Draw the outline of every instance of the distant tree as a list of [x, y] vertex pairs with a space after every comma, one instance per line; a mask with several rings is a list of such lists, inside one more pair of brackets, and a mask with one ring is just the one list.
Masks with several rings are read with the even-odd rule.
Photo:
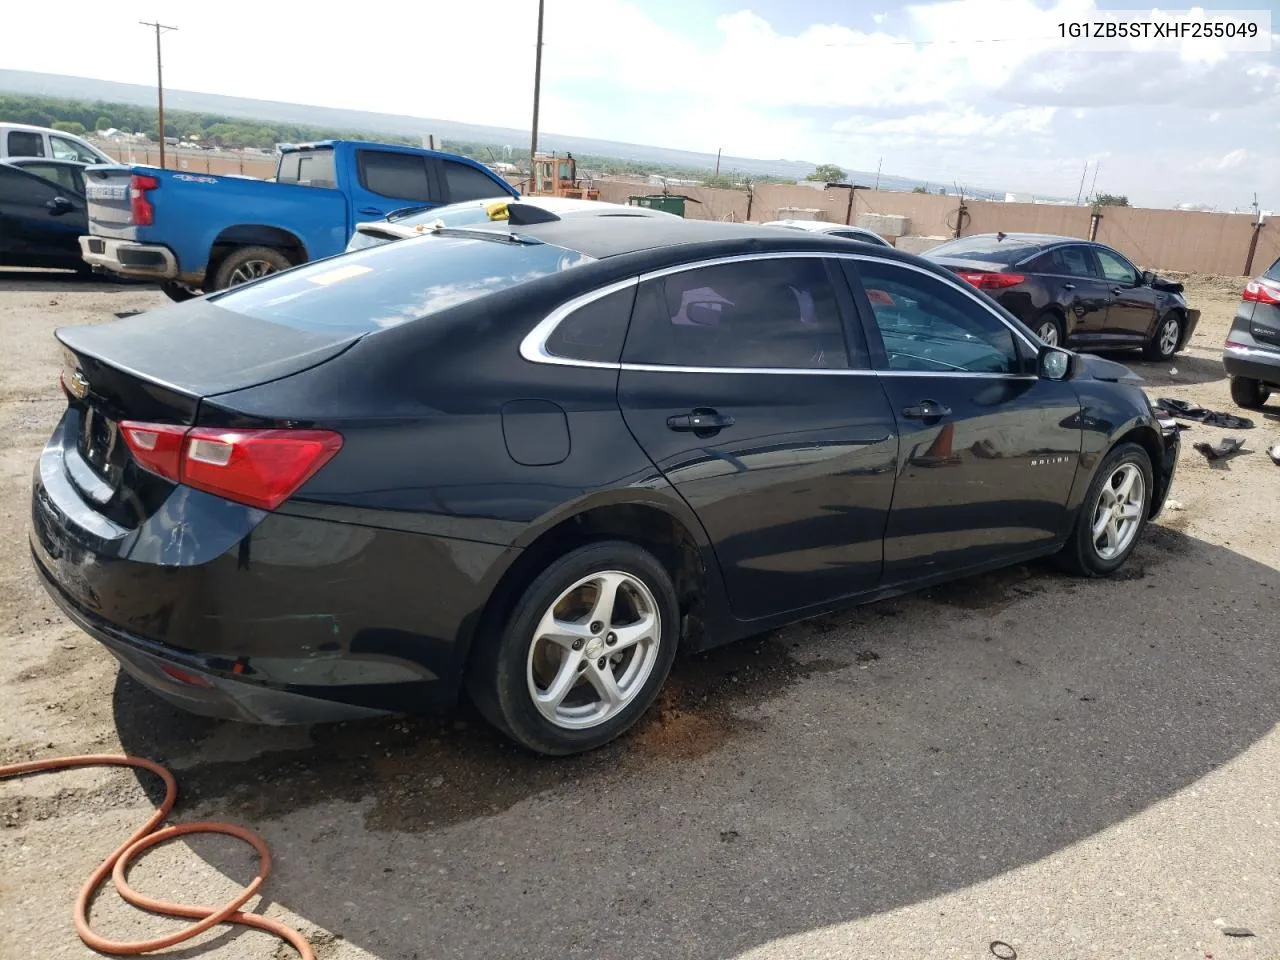
[[52, 123], [52, 128], [60, 131], [79, 136], [84, 134], [86, 130], [85, 126], [81, 123], [77, 121], [71, 121], [59, 120]]
[[104, 115], [97, 117], [94, 127], [95, 131], [104, 131], [112, 128], [112, 123], [110, 118]]
[[1096, 196], [1094, 201], [1097, 206], [1119, 206], [1126, 207], [1130, 205], [1127, 195], [1113, 195], [1104, 193]]
[[929, 190], [925, 187], [921, 186], [917, 186], [910, 191], [914, 194], [927, 194]]
[[834, 164], [827, 163], [818, 166], [806, 179], [810, 181], [814, 181], [830, 183], [838, 183], [844, 180], [846, 175], [843, 169]]

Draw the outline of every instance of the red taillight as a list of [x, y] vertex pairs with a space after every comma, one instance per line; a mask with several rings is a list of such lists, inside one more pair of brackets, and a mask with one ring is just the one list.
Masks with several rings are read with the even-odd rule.
[[1242, 295], [1242, 300], [1271, 305], [1280, 305], [1280, 285], [1261, 278], [1248, 282]]
[[129, 421], [119, 424], [131, 453], [141, 467], [168, 479], [240, 503], [271, 510], [287, 499], [340, 450], [343, 438], [335, 432], [312, 430], [231, 430], [133, 422]]
[[159, 186], [158, 178], [142, 175], [132, 175], [130, 182], [129, 193], [130, 201], [131, 223], [136, 226], [148, 226], [154, 224], [154, 208], [147, 196], [147, 191], [155, 189]]
[[165, 664], [159, 668], [173, 680], [186, 685], [209, 688], [213, 685], [202, 676], [183, 670], [174, 666]]
[[981, 289], [1001, 289], [1017, 285], [1024, 282], [1026, 276], [1017, 274], [974, 271], [964, 271], [957, 273], [961, 278], [972, 285]]

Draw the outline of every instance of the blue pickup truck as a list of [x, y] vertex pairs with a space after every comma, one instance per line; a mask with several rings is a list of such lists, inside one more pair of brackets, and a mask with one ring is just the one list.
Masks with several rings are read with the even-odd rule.
[[405, 206], [425, 207], [487, 197], [519, 196], [509, 184], [484, 166], [465, 157], [412, 147], [359, 141], [327, 141], [282, 147], [275, 181], [191, 173], [147, 166], [97, 165], [85, 169], [89, 232], [79, 240], [83, 258], [92, 268], [123, 276], [156, 280], [175, 301], [231, 286], [311, 260], [342, 253], [358, 222], [380, 219]]

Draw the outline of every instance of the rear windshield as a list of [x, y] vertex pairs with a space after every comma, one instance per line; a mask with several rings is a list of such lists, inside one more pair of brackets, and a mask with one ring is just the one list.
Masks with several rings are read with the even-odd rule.
[[1002, 265], [1012, 265], [1034, 254], [1040, 247], [1010, 238], [999, 240], [992, 236], [961, 238], [933, 248], [927, 252], [930, 259], [945, 257]]
[[242, 315], [304, 331], [360, 334], [418, 319], [476, 299], [592, 261], [590, 257], [553, 244], [518, 243], [503, 239], [483, 240], [470, 237], [427, 235], [361, 250], [308, 264], [208, 298], [219, 307]]
[[284, 153], [280, 159], [277, 174], [277, 182], [332, 188], [336, 186], [336, 174], [333, 150], [329, 148], [293, 151]]
[[428, 209], [412, 210], [403, 214], [394, 213], [386, 219], [402, 226], [420, 226], [427, 227], [438, 223], [445, 227], [467, 226], [507, 221], [506, 204], [511, 198], [489, 198], [467, 201]]
[[1263, 277], [1276, 281], [1280, 281], [1280, 259], [1278, 259], [1269, 269], [1264, 272]]

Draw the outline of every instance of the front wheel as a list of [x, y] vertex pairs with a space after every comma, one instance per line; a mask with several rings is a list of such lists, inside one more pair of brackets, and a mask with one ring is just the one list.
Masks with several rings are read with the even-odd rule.
[[633, 725], [651, 704], [670, 671], [678, 643], [679, 617], [675, 590], [668, 572], [651, 553], [623, 541], [608, 541], [577, 548], [555, 561], [526, 588], [501, 633], [480, 640], [469, 670], [468, 687], [476, 706], [492, 724], [529, 750], [550, 755], [566, 755], [593, 749], [611, 741]]
[[1100, 465], [1083, 503], [1073, 531], [1057, 558], [1060, 564], [1071, 572], [1086, 576], [1106, 575], [1118, 569], [1130, 555], [1148, 518], [1154, 489], [1151, 461], [1145, 450], [1135, 443], [1124, 443], [1113, 449]]
[[1171, 358], [1177, 351], [1181, 337], [1181, 322], [1178, 313], [1171, 313], [1159, 321], [1154, 336], [1144, 349], [1144, 355], [1146, 359], [1159, 361]]
[[175, 302], [184, 302], [201, 296], [200, 292], [177, 282], [173, 281], [166, 281], [161, 284], [161, 289], [169, 298]]

